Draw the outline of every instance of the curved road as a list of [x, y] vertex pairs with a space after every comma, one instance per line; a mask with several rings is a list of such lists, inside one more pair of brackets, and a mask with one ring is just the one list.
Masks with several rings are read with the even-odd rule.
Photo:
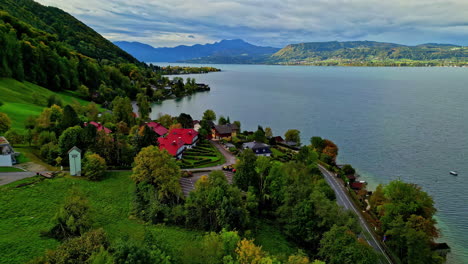
[[378, 238], [376, 236], [371, 230], [370, 226], [361, 214], [359, 210], [355, 205], [350, 199], [346, 190], [342, 183], [337, 180], [335, 174], [329, 171], [319, 164], [317, 164], [324, 177], [335, 193], [337, 198], [337, 203], [342, 206], [347, 210], [354, 212], [359, 218], [359, 222], [362, 228], [363, 236], [370, 245], [377, 251], [383, 255], [385, 259], [385, 263], [393, 263], [388, 255], [381, 245]]

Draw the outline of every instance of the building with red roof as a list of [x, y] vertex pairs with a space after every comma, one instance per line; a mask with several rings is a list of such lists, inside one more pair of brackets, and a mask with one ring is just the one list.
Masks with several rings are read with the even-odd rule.
[[[103, 129], [105, 133], [108, 134], [112, 133], [113, 132], [109, 129], [103, 126], [100, 122], [95, 122], [93, 121], [88, 123], [96, 127], [97, 129], [97, 131], [102, 131]], [[88, 124], [86, 121], [84, 124], [85, 127], [89, 125]]]
[[186, 148], [191, 148], [197, 144], [198, 138], [199, 133], [193, 129], [185, 129], [181, 128], [179, 129], [174, 129], [170, 130], [167, 136], [167, 137], [172, 138], [181, 138], [184, 142]]
[[182, 158], [182, 154], [185, 149], [185, 144], [184, 139], [183, 141], [181, 137], [171, 136], [167, 136], [169, 137], [159, 137], [158, 140], [160, 150], [165, 150], [171, 155], [177, 158], [177, 159], [181, 159]]
[[154, 132], [160, 136], [162, 136], [168, 133], [168, 129], [163, 126], [159, 123], [155, 122], [150, 122], [146, 123], [147, 126], [153, 129]]

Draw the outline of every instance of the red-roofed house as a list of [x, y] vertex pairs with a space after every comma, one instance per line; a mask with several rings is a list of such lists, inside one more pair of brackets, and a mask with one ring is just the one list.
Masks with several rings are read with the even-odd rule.
[[196, 144], [198, 140], [198, 135], [199, 133], [193, 129], [185, 129], [179, 128], [181, 129], [172, 129], [167, 136], [168, 137], [176, 137], [181, 138], [184, 142], [185, 146], [190, 149], [191, 148], [196, 145]]
[[160, 136], [162, 136], [168, 133], [168, 129], [161, 125], [161, 124], [154, 122], [150, 122], [146, 123], [147, 126], [153, 129], [154, 132]]
[[[100, 123], [96, 122], [92, 121], [93, 122], [88, 123], [96, 127], [97, 129], [97, 131], [102, 131], [103, 129], [105, 133], [108, 134], [112, 133], [113, 132], [109, 129], [105, 127], [99, 122]], [[86, 121], [84, 124], [85, 128], [88, 124]]]
[[158, 137], [159, 146], [160, 150], [164, 150], [168, 151], [169, 154], [177, 158], [177, 159], [181, 159], [182, 158], [182, 154], [185, 149], [185, 144], [182, 138], [177, 137], [173, 136], [168, 136], [164, 138], [162, 137]]

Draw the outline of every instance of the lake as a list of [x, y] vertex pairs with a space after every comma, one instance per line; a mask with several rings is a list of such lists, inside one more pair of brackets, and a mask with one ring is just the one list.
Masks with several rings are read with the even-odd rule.
[[[352, 164], [364, 180], [368, 181], [371, 189], [378, 184], [397, 179], [418, 184], [434, 198], [438, 210], [437, 217], [442, 236], [439, 241], [447, 242], [453, 248], [447, 263], [468, 263], [468, 201], [467, 196], [468, 180], [468, 68], [388, 68], [243, 65], [208, 65], [223, 69], [222, 72], [180, 77], [194, 77], [199, 82], [210, 84], [211, 92], [200, 93], [178, 100], [169, 100], [153, 106], [153, 119], [159, 112], [177, 115], [183, 112], [191, 114], [194, 119], [199, 119], [206, 109], [213, 109], [217, 115], [229, 116], [231, 121], [241, 120], [243, 130], [256, 130], [257, 126], [271, 127], [275, 135], [283, 135], [286, 130], [293, 128], [300, 129], [303, 142], [308, 143], [311, 136], [320, 136], [333, 140], [339, 147], [339, 162]], [[459, 172], [458, 177], [449, 175], [451, 169]], [[154, 63], [163, 67], [166, 63]]]

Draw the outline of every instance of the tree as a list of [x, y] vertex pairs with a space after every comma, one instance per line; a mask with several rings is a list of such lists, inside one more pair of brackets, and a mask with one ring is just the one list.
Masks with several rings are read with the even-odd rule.
[[355, 174], [355, 170], [351, 165], [347, 164], [343, 166], [342, 171], [344, 174], [345, 175], [353, 175]]
[[0, 134], [2, 134], [8, 131], [11, 127], [11, 121], [7, 114], [3, 113], [0, 112]]
[[133, 108], [131, 103], [130, 98], [127, 97], [123, 98], [118, 96], [113, 100], [112, 105], [114, 121], [117, 123], [121, 121], [125, 122], [126, 123], [131, 127], [134, 123]]
[[296, 129], [289, 129], [285, 134], [285, 140], [297, 143], [297, 145], [300, 145], [300, 131]]
[[266, 139], [265, 133], [262, 127], [260, 126], [258, 126], [258, 128], [256, 132], [254, 132], [253, 136], [253, 140], [259, 142], [267, 142], [267, 137]]
[[332, 163], [334, 163], [336, 162], [336, 158], [338, 154], [338, 149], [337, 145], [330, 140], [326, 139], [323, 141], [325, 148], [324, 146], [323, 153], [325, 155], [331, 157], [332, 161]]
[[54, 217], [52, 221], [56, 224], [52, 228], [48, 233], [49, 235], [53, 237], [61, 240], [76, 236], [82, 235], [90, 229], [91, 225], [91, 221], [89, 213], [90, 208], [89, 203], [85, 196], [81, 192], [74, 188], [73, 188], [64, 203]]
[[5, 136], [8, 140], [10, 144], [14, 145], [23, 143], [24, 139], [24, 136], [18, 133], [17, 130], [13, 129], [11, 129], [5, 133]]
[[335, 225], [329, 231], [325, 233], [320, 243], [319, 256], [329, 264], [355, 263], [370, 264], [378, 263], [378, 257], [373, 248], [363, 242], [358, 241], [356, 235], [345, 227], [339, 227]]
[[174, 123], [173, 120], [172, 116], [171, 116], [167, 114], [163, 115], [160, 115], [158, 119], [158, 122], [163, 126], [167, 128], [168, 128]]
[[203, 115], [202, 120], [209, 121], [215, 121], [216, 119], [216, 115], [214, 111], [209, 109], [205, 111]]
[[151, 108], [149, 102], [148, 98], [145, 94], [141, 93], [140, 92], [137, 96], [137, 102], [139, 114], [140, 119], [145, 120], [149, 119], [149, 116]]
[[83, 172], [84, 176], [88, 177], [89, 180], [97, 181], [102, 179], [104, 176], [105, 172], [107, 168], [106, 162], [102, 157], [97, 154], [91, 153], [87, 153], [84, 160], [83, 165]]
[[61, 129], [64, 130], [70, 127], [76, 126], [81, 124], [81, 121], [78, 116], [74, 109], [69, 105], [66, 105], [63, 110], [63, 115], [60, 126], [61, 126]]
[[82, 128], [78, 126], [73, 126], [75, 127], [70, 127], [65, 130], [59, 138], [58, 143], [59, 148], [61, 153], [64, 158], [68, 160], [68, 155], [66, 155], [71, 148], [75, 146], [76, 146], [81, 149], [81, 134], [83, 130]]
[[271, 128], [270, 127], [266, 127], [265, 130], [265, 135], [267, 138], [271, 138], [273, 137], [273, 133]]
[[242, 201], [242, 195], [240, 190], [236, 187], [229, 184], [223, 172], [219, 171], [213, 171], [207, 176], [202, 176], [196, 183], [195, 190], [191, 192], [185, 204], [187, 219], [187, 224], [194, 227], [206, 230], [215, 231], [219, 231], [224, 228], [228, 230], [232, 230], [236, 229], [241, 230], [245, 229], [248, 223], [248, 213]]
[[256, 170], [259, 176], [259, 182], [258, 187], [259, 185], [259, 192], [261, 201], [263, 201], [267, 198], [265, 194], [266, 182], [271, 166], [271, 161], [269, 157], [261, 156], [257, 158], [255, 164]]
[[181, 124], [183, 128], [193, 128], [193, 120], [191, 116], [189, 114], [181, 113], [177, 119], [177, 122]]
[[250, 149], [245, 149], [241, 154], [238, 162], [235, 167], [236, 167], [236, 172], [234, 175], [233, 180], [234, 184], [242, 190], [247, 191], [249, 186], [253, 186], [257, 191], [259, 187], [259, 177], [255, 167], [256, 162], [257, 158], [253, 151]]
[[220, 116], [218, 120], [218, 125], [226, 125], [228, 123], [226, 118], [224, 116]]
[[237, 126], [239, 131], [241, 131], [241, 122], [239, 121], [234, 121], [233, 124]]
[[245, 238], [241, 241], [240, 241], [236, 250], [237, 256], [238, 254], [237, 260], [238, 260], [240, 264], [257, 264], [266, 263], [262, 261], [266, 258], [267, 254], [263, 251], [261, 246], [256, 246], [253, 241], [254, 240], [249, 240]]
[[317, 152], [321, 153], [323, 150], [325, 146], [324, 141], [321, 137], [312, 137], [311, 140], [311, 144], [312, 148], [314, 148]]
[[62, 101], [57, 95], [53, 94], [54, 95], [49, 96], [47, 100], [47, 107], [51, 107], [52, 105], [56, 105], [61, 107], [63, 105]]
[[158, 200], [166, 202], [179, 198], [182, 195], [179, 180], [181, 176], [181, 172], [179, 167], [171, 155], [170, 155], [165, 151], [160, 151], [158, 147], [150, 146], [142, 149], [135, 158], [135, 164], [131, 178], [137, 183], [146, 183], [154, 187]]

